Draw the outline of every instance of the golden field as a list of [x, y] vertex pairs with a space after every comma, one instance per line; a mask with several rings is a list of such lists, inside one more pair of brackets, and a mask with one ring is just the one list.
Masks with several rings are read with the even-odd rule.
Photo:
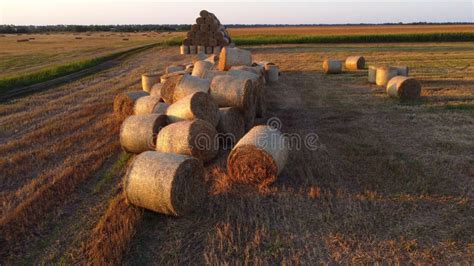
[[[129, 205], [123, 197], [121, 180], [132, 156], [120, 150], [118, 133], [120, 125], [112, 113], [113, 97], [119, 92], [141, 90], [140, 75], [150, 71], [163, 71], [167, 65], [191, 62], [191, 57], [179, 55], [177, 47], [157, 47], [135, 54], [114, 67], [54, 88], [0, 104], [0, 213], [0, 260], [5, 264], [89, 264], [102, 260], [112, 263], [138, 264], [314, 264], [425, 263], [429, 264], [470, 263], [474, 262], [473, 237], [474, 137], [474, 42], [459, 43], [321, 44], [249, 46], [255, 59], [275, 62], [282, 70], [280, 82], [267, 85], [268, 117], [277, 117], [283, 122], [282, 132], [302, 134], [317, 133], [320, 147], [316, 150], [291, 150], [289, 163], [276, 182], [266, 191], [229, 184], [225, 166], [226, 151], [222, 150], [219, 158], [206, 165], [206, 180], [210, 194], [204, 205], [192, 215], [176, 218], [141, 210]], [[414, 102], [402, 102], [387, 97], [383, 88], [367, 84], [366, 70], [326, 76], [321, 70], [321, 62], [328, 57], [342, 59], [353, 54], [364, 55], [368, 64], [409, 65], [412, 75], [423, 84], [422, 98]], [[124, 45], [117, 39], [117, 47]]]

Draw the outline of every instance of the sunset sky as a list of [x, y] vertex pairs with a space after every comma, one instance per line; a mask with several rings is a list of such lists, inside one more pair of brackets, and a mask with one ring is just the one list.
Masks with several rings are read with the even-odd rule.
[[336, 1], [301, 1], [297, 2], [281, 1], [171, 1], [143, 0], [139, 1], [125, 0], [121, 1], [99, 0], [94, 1], [90, 0], [79, 1], [75, 0], [1, 0], [0, 5], [0, 24], [34, 25], [57, 24], [192, 24], [200, 9], [206, 9], [216, 14], [223, 24], [306, 24], [359, 23], [410, 22], [426, 21], [431, 22], [473, 22], [474, 12], [473, 1], [421, 1], [417, 0], [407, 1], [360, 1], [356, 0]]

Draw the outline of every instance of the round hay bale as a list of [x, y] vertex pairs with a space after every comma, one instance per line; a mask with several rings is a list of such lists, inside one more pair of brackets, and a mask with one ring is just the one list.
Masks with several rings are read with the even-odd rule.
[[386, 86], [389, 80], [394, 77], [397, 76], [398, 72], [396, 68], [390, 67], [378, 67], [376, 71], [376, 84], [379, 86]]
[[183, 55], [189, 54], [189, 45], [181, 45], [180, 48], [180, 54]]
[[275, 181], [277, 177], [281, 172], [287, 162], [289, 150], [287, 138], [278, 130], [265, 125], [261, 125], [253, 128], [238, 142], [228, 156], [227, 164], [228, 170], [231, 180], [239, 183], [250, 184], [255, 184], [265, 186]]
[[235, 107], [224, 107], [219, 109], [219, 121], [216, 128], [218, 133], [223, 133], [223, 140], [230, 140], [234, 143], [241, 139], [241, 138], [245, 133], [245, 128], [244, 119], [239, 109]]
[[188, 120], [200, 119], [206, 121], [210, 124], [215, 127], [218, 123], [219, 119], [219, 109], [217, 104], [208, 93], [202, 92], [196, 92], [181, 99], [170, 105], [166, 112], [166, 113], [171, 124], [179, 121]]
[[132, 115], [125, 119], [121, 126], [120, 133], [120, 143], [122, 147], [126, 152], [133, 153], [140, 153], [149, 150], [154, 150], [156, 142], [156, 136], [159, 131], [162, 127], [166, 126], [167, 122], [167, 117], [163, 114], [147, 114], [143, 115]]
[[228, 70], [233, 66], [237, 66], [241, 65], [250, 66], [252, 65], [252, 56], [250, 51], [242, 49], [236, 48], [234, 48], [224, 47], [221, 51], [219, 58], [219, 62], [218, 69], [221, 70]]
[[210, 90], [210, 94], [219, 106], [220, 107], [238, 107], [244, 116], [245, 127], [247, 131], [249, 129], [253, 126], [256, 114], [256, 91], [254, 88], [251, 80], [247, 78], [229, 75], [224, 75], [220, 76], [217, 76], [212, 79]]
[[160, 78], [160, 83], [166, 83], [166, 82], [170, 77], [186, 75], [188, 73], [185, 71], [176, 71], [178, 72], [173, 72], [168, 74], [162, 75]]
[[396, 67], [397, 69], [397, 75], [400, 76], [404, 76], [408, 77], [409, 75], [409, 68], [406, 66], [400, 66]]
[[192, 61], [193, 59], [193, 63], [195, 63], [199, 61], [203, 61], [207, 59], [207, 55], [206, 57], [205, 53], [199, 52], [201, 53], [196, 53], [198, 54], [194, 57], [193, 57]]
[[372, 84], [375, 84], [376, 82], [376, 76], [377, 66], [369, 66], [368, 69], [368, 82]]
[[197, 46], [197, 52], [198, 54], [201, 53], [205, 54], [206, 53], [206, 49], [205, 46], [201, 45]]
[[387, 94], [391, 97], [403, 99], [416, 99], [420, 97], [421, 91], [421, 86], [420, 82], [413, 78], [402, 76], [395, 76], [388, 82], [386, 90]]
[[160, 103], [157, 103], [153, 109], [152, 113], [155, 113], [166, 114], [166, 112], [168, 108], [170, 105], [163, 102], [158, 102]]
[[183, 65], [171, 65], [166, 68], [166, 74], [168, 74], [176, 72], [183, 71], [185, 70], [185, 66]]
[[197, 52], [197, 46], [196, 46], [193, 44], [189, 46], [190, 55], [191, 54], [196, 54]]
[[156, 146], [156, 151], [193, 156], [205, 162], [209, 161], [217, 156], [218, 149], [218, 145], [215, 144], [217, 132], [214, 126], [205, 121], [198, 119], [190, 121], [182, 121], [171, 124], [161, 129], [157, 137]]
[[154, 84], [159, 83], [160, 81], [160, 74], [158, 73], [146, 73], [141, 76], [142, 80], [142, 89], [147, 92], [151, 92], [150, 91]]
[[150, 91], [150, 96], [160, 97], [161, 99], [161, 89], [163, 85], [163, 83], [157, 83], [155, 84], [154, 84]]
[[354, 71], [359, 69], [363, 69], [365, 66], [365, 58], [362, 56], [348, 56], [345, 62], [345, 67], [346, 69]]
[[213, 54], [216, 55], [220, 55], [221, 49], [221, 47], [219, 46], [214, 46], [213, 49]]
[[161, 93], [163, 99], [165, 103], [171, 104], [189, 95], [199, 91], [207, 93], [209, 92], [210, 82], [209, 80], [189, 75], [185, 75], [175, 78], [171, 78], [164, 84], [162, 88]]
[[122, 93], [115, 96], [113, 106], [115, 117], [121, 120], [131, 115], [133, 115], [135, 102], [141, 97], [144, 97], [149, 95], [147, 92], [143, 91], [136, 91], [134, 92]]
[[199, 208], [202, 204], [206, 196], [206, 187], [204, 181], [204, 169], [201, 162], [197, 159], [189, 156], [167, 153], [162, 153], [154, 151], [147, 151], [136, 156], [133, 160], [128, 169], [124, 178], [124, 192], [128, 201], [132, 204], [152, 211], [164, 214], [176, 216], [183, 216]]
[[269, 82], [278, 82], [279, 76], [279, 70], [278, 66], [274, 65], [267, 65], [265, 66], [266, 80]]
[[[225, 72], [230, 75], [245, 79], [251, 79], [254, 90], [255, 96], [256, 105], [255, 103], [256, 112], [255, 116], [261, 118], [265, 116], [266, 109], [265, 88], [264, 83], [265, 85], [265, 80], [264, 76], [260, 76], [253, 72], [242, 70], [237, 69], [244, 69], [241, 67], [232, 67], [229, 71]], [[252, 67], [244, 66], [247, 68], [254, 68]]]
[[211, 46], [206, 46], [205, 50], [206, 54], [212, 54], [213, 52], [213, 47]]
[[206, 60], [202, 61], [198, 61], [194, 63], [194, 67], [192, 72], [192, 76], [194, 76], [202, 78], [205, 71], [210, 69], [213, 67], [213, 63], [210, 62]]
[[342, 62], [338, 60], [331, 60], [327, 59], [323, 61], [323, 66], [322, 64], [323, 69], [326, 74], [337, 74], [342, 73]]
[[208, 17], [209, 16], [209, 12], [206, 10], [201, 10], [199, 14], [200, 14], [201, 17]]
[[160, 102], [161, 98], [160, 97], [152, 96], [146, 96], [138, 98], [135, 102], [134, 107], [134, 114], [137, 115], [145, 114], [149, 114], [153, 113], [153, 111], [156, 105]]

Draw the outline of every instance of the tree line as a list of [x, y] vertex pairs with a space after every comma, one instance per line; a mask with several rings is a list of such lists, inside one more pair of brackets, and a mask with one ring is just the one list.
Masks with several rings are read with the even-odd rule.
[[[136, 24], [131, 25], [44, 25], [40, 26], [36, 25], [0, 25], [0, 33], [8, 34], [29, 33], [60, 32], [138, 32], [161, 31], [186, 31], [190, 30], [191, 26], [190, 24], [171, 24], [167, 25], [149, 24], [140, 25]], [[445, 25], [474, 24], [472, 23], [463, 22], [443, 23], [416, 22], [414, 23], [394, 23], [372, 24], [367, 24], [363, 23], [359, 24], [282, 24], [230, 24], [224, 25], [229, 28], [281, 27], [296, 27], [319, 26], [366, 26], [389, 25]]]

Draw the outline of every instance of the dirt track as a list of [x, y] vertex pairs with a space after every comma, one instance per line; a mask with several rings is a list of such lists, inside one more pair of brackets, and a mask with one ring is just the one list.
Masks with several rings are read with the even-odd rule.
[[[468, 246], [473, 240], [470, 232], [474, 231], [473, 204], [474, 147], [472, 106], [474, 101], [473, 78], [474, 44], [447, 44], [415, 46], [393, 44], [389, 47], [360, 45], [260, 47], [252, 49], [256, 58], [274, 61], [284, 70], [280, 83], [268, 86], [269, 117], [275, 116], [282, 120], [284, 132], [301, 134], [318, 133], [320, 146], [316, 151], [292, 150], [291, 161], [274, 186], [266, 193], [229, 185], [223, 170], [224, 162], [219, 160], [209, 165], [207, 178], [211, 193], [207, 204], [198, 212], [188, 217], [177, 219], [146, 212], [124, 259], [128, 263], [213, 263], [238, 261], [245, 262], [366, 262], [375, 260], [448, 262], [474, 260]], [[2, 219], [27, 225], [14, 233], [6, 254], [1, 254], [5, 261], [40, 262], [83, 262], [81, 249], [112, 197], [116, 194], [127, 156], [119, 152], [117, 132], [119, 124], [112, 118], [111, 107], [113, 96], [120, 91], [139, 89], [139, 75], [146, 71], [159, 69], [183, 59], [175, 55], [175, 48], [155, 48], [126, 60], [122, 65], [54, 89], [26, 97], [0, 107], [0, 153], [1, 181]], [[421, 79], [425, 88], [423, 100], [413, 103], [401, 103], [386, 97], [381, 88], [366, 85], [364, 72], [332, 76], [323, 75], [318, 69], [325, 55], [342, 58], [352, 53], [363, 53], [368, 61], [403, 63], [415, 68], [413, 75]], [[27, 201], [45, 201], [47, 209], [24, 206]], [[55, 180], [76, 180], [58, 188], [50, 185]]]

